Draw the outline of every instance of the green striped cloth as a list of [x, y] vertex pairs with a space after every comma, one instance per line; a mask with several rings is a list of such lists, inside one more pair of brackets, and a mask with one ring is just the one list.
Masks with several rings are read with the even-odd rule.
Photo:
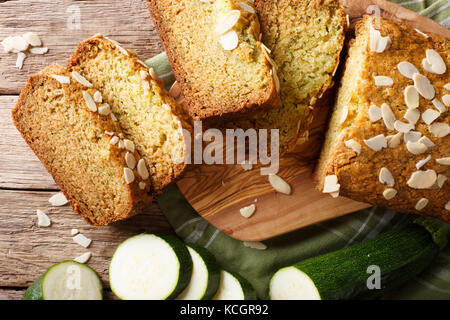
[[[221, 266], [237, 273], [249, 280], [255, 288], [260, 299], [268, 299], [268, 288], [269, 280], [273, 273], [280, 268], [305, 259], [349, 246], [375, 237], [380, 233], [396, 227], [408, 222], [411, 216], [376, 207], [308, 227], [265, 241], [268, 249], [262, 251], [245, 247], [242, 242], [231, 238], [208, 223], [195, 212], [185, 199], [176, 186], [170, 186], [158, 199], [158, 203], [176, 232], [185, 242], [200, 245], [210, 250], [216, 257]], [[450, 246], [448, 246], [427, 271], [403, 287], [385, 295], [385, 299], [450, 299]], [[450, 0], [433, 1], [429, 0], [396, 0], [398, 4], [435, 20], [450, 28]], [[166, 55], [162, 54], [146, 62], [165, 80], [167, 86], [174, 80]]]

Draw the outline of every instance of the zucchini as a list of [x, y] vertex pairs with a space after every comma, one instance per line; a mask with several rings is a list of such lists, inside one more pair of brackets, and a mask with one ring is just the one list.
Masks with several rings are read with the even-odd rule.
[[247, 280], [236, 274], [233, 274], [227, 271], [222, 270], [219, 288], [216, 294], [213, 298], [213, 300], [256, 300], [256, 292], [252, 286]]
[[127, 300], [159, 300], [174, 299], [186, 288], [190, 281], [193, 267], [192, 260], [188, 250], [182, 241], [175, 237], [169, 235], [141, 234], [126, 240], [118, 246], [112, 258], [109, 269], [109, 277], [111, 289], [120, 299]]
[[[270, 282], [270, 298], [275, 300], [279, 299], [308, 300], [360, 298], [373, 298], [406, 282], [427, 268], [440, 251], [447, 243], [449, 225], [433, 219], [421, 217], [403, 226], [384, 233], [373, 239], [341, 250], [305, 260], [294, 265], [280, 269], [273, 276]], [[378, 269], [379, 277], [378, 285], [374, 287], [370, 283]]]
[[103, 288], [102, 283], [96, 272], [89, 266], [70, 260], [53, 265], [43, 274], [28, 288], [23, 297], [23, 300], [102, 300], [103, 296]]
[[188, 250], [191, 256], [193, 263], [193, 267], [192, 276], [189, 284], [186, 288], [177, 298], [177, 300], [207, 300], [212, 298], [217, 291], [220, 283], [220, 269], [214, 256], [207, 250], [199, 246], [187, 245]]

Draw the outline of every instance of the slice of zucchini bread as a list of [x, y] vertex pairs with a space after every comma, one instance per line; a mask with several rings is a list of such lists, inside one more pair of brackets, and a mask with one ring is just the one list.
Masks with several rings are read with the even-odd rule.
[[280, 139], [280, 154], [287, 153], [304, 135], [312, 119], [312, 106], [333, 83], [332, 79], [339, 65], [340, 57], [344, 44], [347, 23], [345, 15], [337, 0], [256, 0], [256, 6], [261, 26], [263, 43], [269, 48], [264, 53], [277, 72], [280, 82], [281, 107], [235, 123], [236, 127], [263, 129], [279, 129]]
[[450, 104], [450, 73], [446, 65], [450, 60], [450, 49], [448, 39], [432, 34], [424, 34], [400, 22], [382, 19], [378, 22], [367, 16], [357, 25], [356, 36], [351, 45], [336, 103], [317, 171], [318, 185], [321, 190], [334, 196], [340, 194], [358, 201], [381, 205], [398, 211], [430, 215], [450, 223], [450, 183], [446, 182], [450, 173], [450, 141], [449, 132], [450, 116], [447, 108]]
[[137, 56], [134, 52], [125, 49], [116, 42], [98, 35], [79, 43], [75, 55], [68, 62], [69, 70], [78, 72], [104, 93], [104, 99], [111, 107], [113, 119], [117, 120], [126, 135], [133, 137], [138, 152], [145, 160], [149, 168], [153, 191], [158, 193], [180, 175], [185, 169], [184, 157], [187, 150], [183, 135], [183, 129], [190, 130], [190, 124], [187, 116], [180, 106], [168, 94], [163, 88], [153, 70], [148, 68]]
[[240, 118], [244, 113], [248, 114], [265, 111], [278, 107], [279, 99], [277, 91], [278, 79], [266, 59], [260, 40], [260, 28], [255, 10], [251, 1], [243, 0], [239, 2], [228, 0], [205, 1], [197, 0], [148, 0], [149, 7], [176, 77], [187, 103], [190, 116], [195, 120], [204, 121], [207, 126], [220, 121]]
[[125, 137], [118, 123], [112, 121], [108, 113], [110, 109], [108, 105], [102, 102], [102, 94], [76, 73], [71, 74], [63, 67], [55, 65], [47, 68], [29, 78], [12, 113], [14, 123], [26, 141], [50, 173], [75, 210], [89, 223], [98, 226], [104, 225], [133, 216], [141, 211], [153, 201], [149, 194], [150, 184], [146, 168], [136, 151], [131, 147], [133, 142]]

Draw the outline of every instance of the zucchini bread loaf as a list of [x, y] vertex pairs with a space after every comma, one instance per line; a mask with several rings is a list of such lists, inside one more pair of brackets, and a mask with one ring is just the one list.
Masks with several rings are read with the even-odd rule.
[[263, 129], [279, 129], [280, 141], [280, 154], [288, 152], [306, 132], [312, 119], [312, 107], [316, 101], [332, 84], [332, 79], [339, 65], [340, 55], [344, 45], [347, 22], [338, 0], [256, 0], [256, 7], [260, 20], [263, 42], [267, 47], [265, 54], [268, 60], [274, 67], [280, 80], [281, 92], [281, 107], [268, 112], [258, 114], [250, 118], [235, 122], [232, 127]]
[[197, 0], [148, 0], [148, 4], [174, 72], [187, 104], [190, 116], [195, 120], [203, 120], [207, 125], [228, 119], [237, 119], [245, 113], [253, 113], [265, 111], [278, 107], [279, 97], [277, 91], [279, 82], [276, 73], [266, 59], [260, 40], [260, 28], [255, 10], [249, 1], [234, 2], [230, 0], [205, 1]]
[[141, 61], [137, 57], [135, 53], [122, 47], [115, 41], [97, 35], [80, 43], [74, 55], [69, 61], [68, 66], [69, 70], [78, 72], [104, 93], [104, 99], [111, 107], [111, 115], [120, 125], [126, 135], [133, 137], [136, 149], [145, 161], [149, 169], [153, 192], [158, 193], [180, 175], [186, 167], [184, 160], [187, 150], [183, 135], [183, 129], [191, 130], [187, 116], [180, 106], [168, 94], [161, 86], [156, 75]]
[[102, 102], [102, 94], [77, 73], [70, 73], [62, 66], [52, 66], [29, 78], [12, 113], [14, 122], [23, 137], [50, 173], [75, 210], [91, 224], [100, 226], [135, 215], [151, 204], [152, 198], [149, 194], [151, 185], [144, 162], [132, 147], [133, 143], [122, 131], [118, 123], [113, 121], [108, 114], [109, 106]]
[[446, 65], [450, 60], [450, 49], [448, 39], [432, 34], [425, 34], [399, 22], [382, 19], [378, 22], [367, 15], [356, 27], [356, 38], [352, 43], [326, 140], [317, 170], [320, 190], [333, 196], [342, 195], [358, 201], [381, 205], [398, 211], [430, 215], [450, 223], [450, 185], [448, 181], [450, 160], [449, 114], [447, 108], [450, 104], [450, 73]]

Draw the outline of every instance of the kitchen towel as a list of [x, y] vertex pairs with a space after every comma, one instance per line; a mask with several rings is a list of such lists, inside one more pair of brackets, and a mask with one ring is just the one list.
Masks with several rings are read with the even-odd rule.
[[[398, 213], [383, 208], [375, 207], [325, 222], [320, 223], [262, 242], [268, 247], [264, 251], [247, 247], [243, 242], [233, 239], [210, 224], [196, 213], [183, 196], [175, 184], [166, 189], [158, 199], [159, 205], [176, 232], [185, 242], [202, 246], [210, 250], [216, 257], [220, 265], [229, 270], [237, 273], [249, 280], [256, 290], [260, 299], [268, 299], [268, 291], [269, 281], [274, 272], [280, 268], [309, 258], [343, 248], [375, 237], [380, 233], [409, 222], [412, 216]], [[384, 295], [384, 299], [450, 299], [450, 246], [446, 247], [428, 270], [414, 279], [404, 286]], [[448, 28], [450, 24], [450, 0], [433, 1], [429, 0], [397, 0], [396, 3], [437, 21]], [[170, 85], [174, 80], [166, 55], [163, 53], [147, 61], [147, 65], [154, 68], [164, 81], [166, 85]]]

